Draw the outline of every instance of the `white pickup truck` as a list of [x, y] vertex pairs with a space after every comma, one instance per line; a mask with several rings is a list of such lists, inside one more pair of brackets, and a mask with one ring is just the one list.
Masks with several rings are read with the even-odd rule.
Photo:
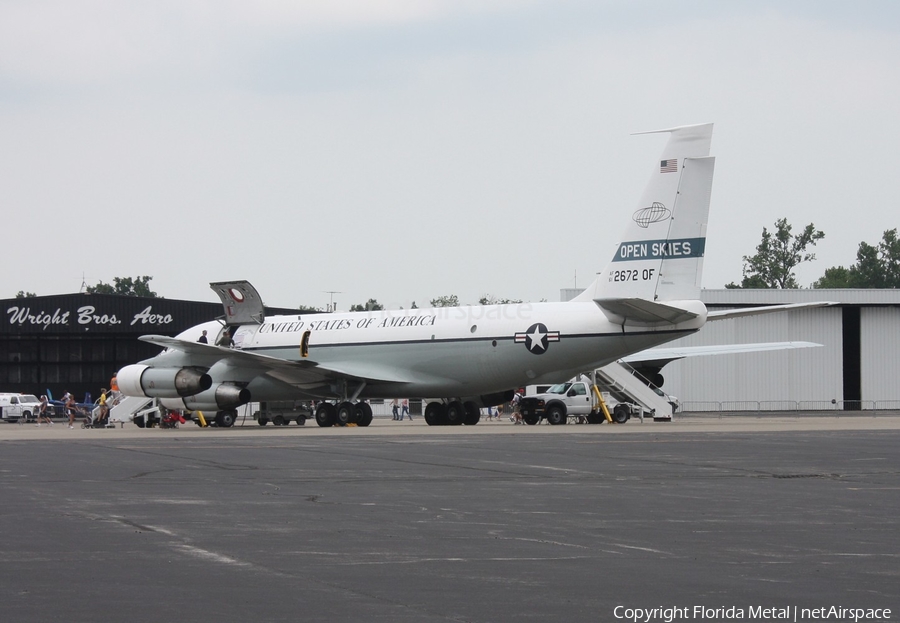
[[[544, 393], [526, 396], [520, 400], [519, 411], [526, 424], [535, 425], [544, 417], [550, 424], [557, 425], [566, 424], [569, 416], [581, 416], [589, 423], [600, 423], [605, 421], [605, 417], [595, 396], [594, 387], [583, 375], [580, 379], [552, 386]], [[609, 404], [608, 398], [603, 396], [614, 422], [621, 423], [628, 421], [636, 407], [627, 403]]]

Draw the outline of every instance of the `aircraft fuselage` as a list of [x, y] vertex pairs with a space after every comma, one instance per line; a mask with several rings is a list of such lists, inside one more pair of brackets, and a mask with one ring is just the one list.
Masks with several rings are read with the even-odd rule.
[[[280, 316], [267, 317], [262, 324], [245, 324], [233, 331], [234, 350], [302, 364], [307, 359], [352, 377], [370, 379], [360, 393], [360, 398], [389, 398], [399, 396], [445, 398], [481, 395], [504, 391], [528, 384], [557, 382], [585, 370], [605, 365], [628, 354], [667, 342], [699, 330], [705, 318], [705, 308], [697, 301], [698, 319], [661, 329], [624, 326], [611, 322], [594, 303], [540, 303]], [[329, 381], [293, 383], [276, 369], [263, 376], [256, 371], [241, 372], [239, 365], [224, 359], [212, 364], [209, 373], [214, 382], [245, 382], [255, 400], [297, 397], [338, 398], [349, 389]], [[184, 353], [169, 350], [145, 364], [175, 366], [198, 361], [180, 361]], [[214, 337], [221, 327], [216, 321], [193, 327], [177, 337], [195, 342], [204, 328]], [[307, 332], [306, 358], [301, 346]]]

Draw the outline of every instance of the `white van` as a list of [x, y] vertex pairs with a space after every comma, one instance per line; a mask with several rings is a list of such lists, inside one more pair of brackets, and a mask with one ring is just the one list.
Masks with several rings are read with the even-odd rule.
[[40, 401], [35, 395], [7, 393], [0, 393], [0, 420], [11, 422], [17, 422], [21, 418], [27, 421], [36, 418], [40, 408]]

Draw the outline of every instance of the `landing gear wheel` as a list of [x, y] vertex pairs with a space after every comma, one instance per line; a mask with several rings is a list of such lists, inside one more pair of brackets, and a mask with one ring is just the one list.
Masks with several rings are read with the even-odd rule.
[[547, 409], [546, 418], [551, 425], [563, 425], [567, 423], [567, 417], [564, 408], [558, 405], [553, 405]]
[[259, 426], [266, 426], [269, 422], [268, 418], [264, 417], [260, 417], [259, 416], [258, 421]]
[[614, 409], [612, 416], [613, 419], [616, 423], [623, 424], [629, 419], [630, 415], [628, 408], [625, 405], [619, 404]]
[[334, 425], [336, 418], [336, 410], [333, 404], [327, 403], [322, 403], [316, 408], [315, 417], [317, 424], [321, 427], [329, 427]]
[[353, 403], [347, 402], [343, 402], [338, 405], [336, 412], [336, 421], [337, 425], [342, 426], [356, 422], [356, 407]]
[[463, 404], [465, 411], [464, 424], [469, 425], [477, 425], [481, 415], [479, 407], [474, 402], [468, 401]]
[[449, 425], [461, 425], [465, 419], [466, 415], [466, 410], [462, 403], [458, 401], [452, 401], [447, 405], [446, 414], [446, 420]]
[[216, 426], [224, 428], [229, 428], [233, 426], [236, 420], [236, 412], [232, 411], [221, 411], [216, 414], [215, 418]]
[[363, 427], [369, 426], [373, 419], [373, 414], [371, 406], [365, 402], [361, 402], [356, 405], [356, 421], [358, 426]]
[[424, 418], [426, 422], [429, 426], [436, 426], [444, 424], [444, 404], [437, 402], [428, 403], [425, 409]]

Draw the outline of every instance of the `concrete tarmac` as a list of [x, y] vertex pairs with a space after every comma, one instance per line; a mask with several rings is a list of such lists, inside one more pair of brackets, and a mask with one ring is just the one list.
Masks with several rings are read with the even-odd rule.
[[[369, 428], [259, 427], [91, 430], [0, 423], [0, 620], [20, 622], [159, 621], [617, 621], [636, 608], [689, 608], [678, 620], [731, 621], [726, 609], [789, 608], [803, 621], [803, 608], [891, 608], [890, 621], [900, 616], [900, 417], [804, 417], [683, 417], [671, 423], [633, 422], [623, 425], [514, 426], [508, 422], [484, 422], [475, 427], [428, 427], [422, 422], [375, 421]], [[662, 611], [644, 621], [665, 621]]]

